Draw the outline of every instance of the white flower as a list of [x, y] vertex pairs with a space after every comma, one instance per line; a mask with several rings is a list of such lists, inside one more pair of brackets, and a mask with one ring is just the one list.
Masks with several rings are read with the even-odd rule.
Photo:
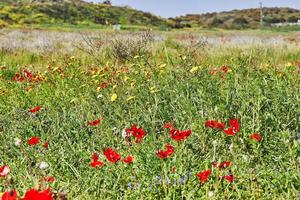
[[123, 129], [121, 134], [123, 138], [129, 137], [128, 136], [128, 135], [125, 129]]
[[210, 198], [214, 196], [214, 192], [210, 191], [208, 193], [208, 197]]
[[16, 138], [15, 139], [14, 143], [16, 147], [17, 146], [20, 146], [22, 141], [20, 140], [22, 139]]
[[39, 166], [40, 169], [43, 170], [49, 167], [49, 164], [48, 163], [43, 161], [43, 162], [40, 163]]
[[101, 94], [97, 95], [97, 99], [104, 97], [102, 96], [104, 95]]

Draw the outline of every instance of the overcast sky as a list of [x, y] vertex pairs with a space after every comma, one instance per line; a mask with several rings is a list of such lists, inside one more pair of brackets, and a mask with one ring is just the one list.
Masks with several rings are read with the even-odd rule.
[[[209, 12], [219, 11], [223, 11], [235, 9], [252, 8], [258, 7], [260, 0], [111, 0], [114, 5], [129, 6], [141, 10], [150, 12], [163, 17], [171, 17], [188, 14], [195, 14]], [[289, 7], [293, 8], [300, 9], [300, 0], [261, 0], [264, 6], [269, 7]], [[95, 2], [101, 2], [104, 0], [88, 0]]]

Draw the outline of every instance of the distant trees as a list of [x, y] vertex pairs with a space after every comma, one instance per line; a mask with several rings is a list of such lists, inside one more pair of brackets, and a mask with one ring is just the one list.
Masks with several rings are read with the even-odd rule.
[[112, 2], [109, 0], [105, 0], [101, 3], [103, 4], [110, 5], [112, 5]]

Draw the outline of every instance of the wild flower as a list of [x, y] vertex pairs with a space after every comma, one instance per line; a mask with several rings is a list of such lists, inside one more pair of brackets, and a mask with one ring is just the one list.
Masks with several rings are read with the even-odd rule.
[[90, 166], [94, 168], [99, 167], [101, 167], [105, 165], [105, 163], [100, 161], [99, 160], [99, 155], [98, 157], [97, 153], [94, 153], [92, 157], [92, 163], [91, 161]]
[[4, 165], [0, 167], [0, 177], [4, 177], [7, 176], [10, 171], [10, 168], [6, 165]]
[[54, 196], [50, 188], [47, 189], [43, 191], [39, 191], [35, 189], [31, 189], [26, 192], [24, 198], [20, 199], [23, 200], [52, 200], [54, 199], [53, 195]]
[[172, 145], [166, 144], [165, 146], [166, 150], [165, 151], [161, 150], [157, 151], [156, 154], [158, 157], [164, 159], [168, 157], [173, 154], [175, 149], [174, 148]]
[[17, 138], [15, 138], [14, 145], [16, 146], [20, 146], [22, 142], [21, 139]]
[[206, 182], [209, 177], [211, 173], [211, 170], [209, 169], [204, 171], [203, 171], [195, 175], [199, 178], [199, 179], [201, 183], [202, 183]]
[[49, 142], [46, 142], [41, 146], [47, 149], [49, 146]]
[[232, 164], [231, 163], [230, 161], [226, 161], [224, 162], [220, 162], [219, 164], [215, 162], [213, 162], [211, 163], [213, 167], [218, 167], [220, 169], [224, 169], [222, 168], [228, 167]]
[[9, 190], [11, 191], [7, 191], [2, 194], [1, 200], [17, 200], [18, 198], [17, 191], [15, 190]]
[[90, 126], [98, 126], [101, 122], [101, 120], [99, 119], [95, 119], [97, 120], [89, 121], [88, 120], [87, 125]]
[[48, 168], [49, 166], [49, 164], [47, 162], [43, 161], [40, 163], [39, 163], [38, 167], [42, 170], [44, 170]]
[[222, 177], [224, 179], [231, 183], [234, 181], [234, 175], [230, 174], [232, 175], [226, 175]]
[[250, 139], [253, 140], [257, 140], [255, 141], [260, 142], [262, 138], [261, 135], [256, 132], [257, 133], [252, 133], [254, 134], [250, 135]]
[[123, 160], [124, 163], [131, 164], [133, 163], [134, 157], [130, 155], [125, 158]]
[[41, 110], [42, 106], [36, 106], [36, 107], [29, 109], [28, 112], [32, 113], [36, 113]]
[[230, 136], [235, 136], [238, 131], [239, 131], [240, 127], [240, 122], [239, 124], [238, 119], [235, 118], [235, 119], [230, 120], [229, 123], [230, 127], [222, 131], [227, 135]]
[[209, 120], [205, 122], [205, 127], [209, 127], [209, 128], [222, 130], [224, 129], [226, 125], [224, 123], [213, 120]]
[[173, 140], [180, 141], [184, 140], [192, 134], [192, 132], [189, 128], [188, 130], [183, 130], [181, 131], [177, 129], [171, 129], [170, 131], [170, 135]]
[[27, 145], [33, 146], [37, 145], [40, 141], [40, 138], [35, 136], [30, 138], [29, 138], [27, 142], [29, 144]]
[[108, 149], [104, 151], [104, 153], [105, 157], [109, 160], [107, 161], [114, 163], [120, 160], [121, 158], [120, 154], [119, 154], [111, 148], [108, 148]]
[[140, 127], [138, 128], [134, 123], [131, 128], [128, 128], [124, 130], [126, 131], [128, 138], [131, 135], [136, 138], [135, 142], [138, 143], [140, 143], [142, 139], [143, 139], [146, 134], [144, 130], [143, 131], [142, 127]]
[[43, 178], [44, 181], [49, 183], [53, 183], [55, 180], [54, 176], [47, 176]]
[[112, 93], [111, 100], [113, 103], [117, 98], [118, 97], [117, 94], [114, 93], [113, 95]]

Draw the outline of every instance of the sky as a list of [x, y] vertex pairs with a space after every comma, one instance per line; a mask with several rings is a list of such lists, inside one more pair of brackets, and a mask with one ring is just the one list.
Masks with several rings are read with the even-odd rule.
[[[264, 7], [289, 7], [293, 8], [300, 9], [300, 0], [111, 0], [113, 5], [128, 6], [136, 9], [145, 11], [150, 12], [163, 17], [172, 17], [179, 16], [187, 14], [197, 14], [209, 12], [222, 11], [227, 11], [235, 9], [254, 8], [259, 7], [259, 2], [262, 2]], [[103, 0], [88, 0], [94, 2], [103, 2]]]

